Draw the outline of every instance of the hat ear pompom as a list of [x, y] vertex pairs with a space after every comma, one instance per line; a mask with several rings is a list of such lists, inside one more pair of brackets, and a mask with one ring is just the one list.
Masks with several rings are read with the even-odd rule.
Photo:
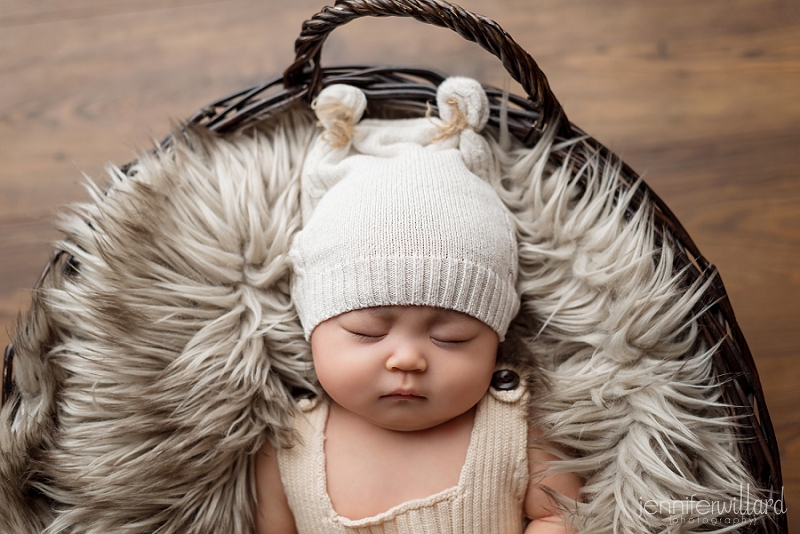
[[490, 152], [490, 148], [486, 140], [479, 134], [466, 128], [461, 134], [459, 142], [459, 150], [466, 166], [471, 172], [485, 180], [489, 180], [491, 159]]
[[361, 118], [366, 108], [367, 100], [364, 92], [353, 86], [341, 84], [336, 84], [323, 89], [316, 98], [312, 105], [321, 126], [325, 128], [323, 136], [334, 148], [340, 148], [348, 144], [351, 140], [354, 126]]
[[479, 133], [487, 123], [489, 116], [489, 103], [485, 92], [480, 84], [474, 79], [463, 77], [450, 77], [440, 84], [437, 91], [437, 102], [440, 117], [444, 123], [458, 122], [458, 115], [462, 113], [466, 121], [466, 126]]

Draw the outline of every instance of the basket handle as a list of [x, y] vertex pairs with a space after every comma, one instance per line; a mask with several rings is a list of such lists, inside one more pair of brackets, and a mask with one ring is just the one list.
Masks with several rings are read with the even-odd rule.
[[0, 408], [2, 408], [12, 393], [14, 388], [13, 373], [13, 369], [14, 349], [13, 344], [9, 344], [5, 350], [2, 366], [2, 396], [0, 396]]
[[512, 78], [521, 84], [533, 105], [541, 114], [531, 127], [540, 134], [550, 125], [558, 122], [558, 133], [566, 137], [571, 136], [571, 127], [544, 74], [530, 55], [523, 49], [495, 22], [483, 16], [469, 12], [458, 6], [439, 0], [337, 0], [333, 7], [327, 6], [304, 23], [300, 35], [295, 43], [296, 60], [284, 73], [284, 87], [289, 88], [302, 84], [306, 75], [310, 73], [306, 97], [310, 102], [322, 88], [322, 70], [320, 62], [322, 46], [329, 33], [338, 27], [363, 16], [382, 17], [386, 16], [411, 17], [426, 23], [451, 29], [469, 41], [475, 42], [499, 58]]

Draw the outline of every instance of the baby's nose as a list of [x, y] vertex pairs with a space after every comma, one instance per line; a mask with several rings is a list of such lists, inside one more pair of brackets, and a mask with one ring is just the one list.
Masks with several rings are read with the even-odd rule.
[[386, 368], [390, 371], [415, 372], [423, 372], [427, 370], [427, 361], [422, 351], [411, 344], [398, 347], [395, 349], [386, 361]]

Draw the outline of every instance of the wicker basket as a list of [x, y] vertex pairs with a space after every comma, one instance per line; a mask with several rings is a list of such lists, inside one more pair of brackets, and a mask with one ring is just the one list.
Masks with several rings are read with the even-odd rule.
[[[598, 155], [604, 165], [617, 159], [608, 149], [567, 120], [544, 75], [530, 55], [518, 46], [507, 33], [491, 20], [437, 0], [337, 0], [335, 7], [326, 8], [304, 23], [302, 32], [295, 45], [297, 59], [282, 76], [244, 89], [210, 104], [196, 113], [186, 122], [222, 134], [241, 132], [301, 101], [310, 102], [323, 87], [335, 83], [346, 83], [361, 88], [368, 97], [370, 116], [421, 116], [432, 102], [435, 108], [436, 87], [445, 77], [439, 73], [424, 69], [353, 66], [322, 68], [320, 61], [322, 46], [329, 33], [339, 26], [362, 16], [387, 16], [410, 17], [429, 24], [449, 28], [468, 40], [476, 42], [499, 58], [510, 75], [522, 85], [527, 97], [509, 96], [508, 124], [511, 134], [531, 148], [547, 128], [557, 128], [556, 141], [579, 138], [586, 151], [554, 152], [555, 163], [582, 164], [581, 153]], [[778, 447], [753, 359], [734, 315], [721, 280], [718, 274], [695, 309], [707, 346], [719, 346], [714, 357], [715, 372], [721, 379], [724, 402], [735, 407], [730, 414], [741, 420], [739, 451], [754, 479], [774, 495], [780, 495], [782, 484]], [[716, 269], [701, 254], [683, 227], [666, 205], [628, 166], [622, 164], [620, 194], [637, 184], [630, 209], [636, 209], [646, 197], [653, 207], [658, 242], [675, 250], [674, 271], [685, 271], [684, 285], [688, 286]], [[73, 268], [68, 255], [57, 249], [35, 287], [48, 287], [51, 279]], [[12, 343], [6, 348], [3, 369], [3, 405], [15, 388], [13, 375], [14, 347]], [[486, 87], [492, 111], [489, 124], [498, 126], [502, 92], [498, 88]], [[787, 533], [786, 515], [782, 513], [761, 527], [761, 532]], [[171, 137], [163, 142], [169, 146]]]

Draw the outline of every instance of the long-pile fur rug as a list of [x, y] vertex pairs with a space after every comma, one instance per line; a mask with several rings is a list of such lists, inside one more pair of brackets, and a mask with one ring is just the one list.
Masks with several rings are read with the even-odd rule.
[[[36, 293], [31, 311], [16, 336], [18, 391], [2, 412], [0, 427], [0, 531], [14, 534], [55, 533], [252, 533], [254, 493], [252, 458], [266, 438], [280, 444], [291, 440], [292, 391], [314, 388], [309, 349], [290, 299], [291, 268], [286, 252], [300, 224], [299, 178], [305, 152], [318, 131], [308, 110], [281, 113], [256, 132], [225, 139], [200, 131], [178, 132], [172, 145], [142, 156], [127, 173], [112, 168], [108, 187], [90, 187], [94, 202], [76, 206], [63, 218], [64, 248], [75, 258]], [[706, 281], [683, 290], [669, 249], [656, 247], [647, 201], [632, 216], [624, 214], [630, 197], [617, 195], [618, 169], [593, 159], [578, 171], [548, 163], [554, 142], [547, 136], [533, 150], [490, 139], [496, 158], [495, 188], [515, 215], [520, 246], [522, 308], [501, 354], [528, 368], [535, 379], [531, 414], [547, 435], [572, 453], [552, 469], [576, 471], [587, 480], [574, 520], [587, 533], [697, 532], [741, 527], [740, 516], [701, 509], [697, 502], [732, 502], [744, 487], [755, 500], [754, 484], [739, 460], [732, 424], [721, 406], [711, 364], [713, 349], [702, 344], [692, 312]], [[580, 174], [587, 178], [587, 188], [576, 186]], [[8, 423], [13, 405], [18, 411], [11, 427]]]

